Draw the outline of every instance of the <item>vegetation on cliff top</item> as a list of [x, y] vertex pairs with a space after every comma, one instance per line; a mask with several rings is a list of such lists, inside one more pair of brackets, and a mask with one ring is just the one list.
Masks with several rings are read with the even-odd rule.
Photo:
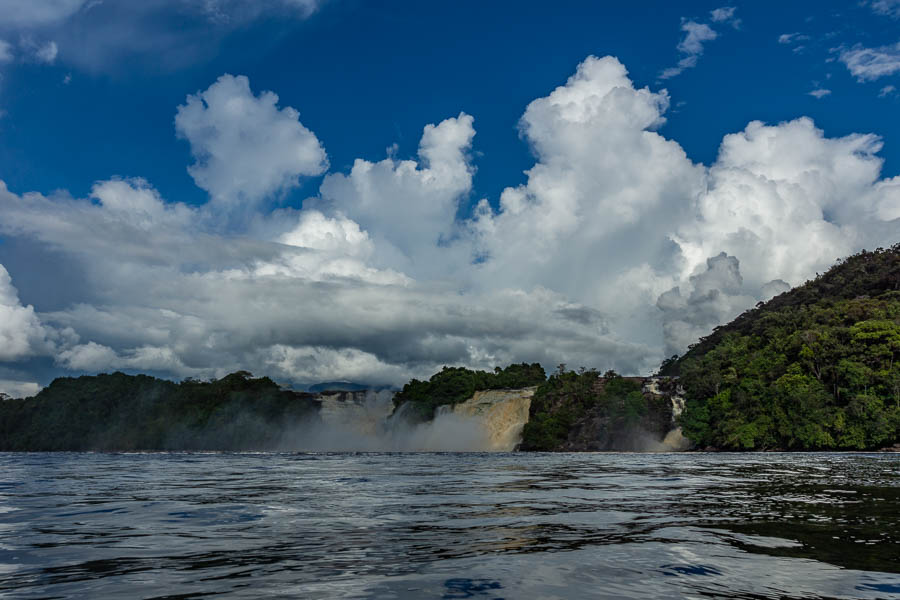
[[621, 377], [613, 371], [608, 371], [601, 377], [596, 370], [567, 371], [563, 365], [536, 390], [531, 404], [530, 417], [524, 428], [521, 449], [539, 451], [627, 449], [635, 449], [629, 446], [637, 430], [658, 434], [667, 432], [671, 417], [671, 405], [667, 398], [643, 395], [639, 378]]
[[49, 450], [235, 450], [277, 448], [285, 428], [317, 413], [313, 395], [283, 390], [269, 378], [252, 378], [251, 374], [241, 371], [211, 382], [188, 380], [178, 383], [143, 375], [132, 376], [120, 373], [57, 379], [33, 398], [0, 401], [0, 450], [44, 451]]
[[540, 385], [546, 381], [545, 369], [538, 363], [521, 363], [511, 365], [503, 369], [496, 367], [493, 372], [477, 371], [459, 367], [445, 367], [426, 381], [414, 379], [405, 385], [393, 398], [395, 407], [407, 402], [406, 416], [414, 420], [431, 420], [438, 406], [461, 403], [472, 397], [476, 391], [495, 389], [515, 389]]
[[703, 338], [682, 357], [666, 361], [660, 371], [665, 375], [679, 375], [688, 400], [681, 421], [685, 435], [699, 446], [738, 450], [776, 449], [799, 450], [832, 449], [873, 449], [900, 443], [900, 243], [892, 248], [860, 253], [838, 263], [826, 273], [747, 312]]

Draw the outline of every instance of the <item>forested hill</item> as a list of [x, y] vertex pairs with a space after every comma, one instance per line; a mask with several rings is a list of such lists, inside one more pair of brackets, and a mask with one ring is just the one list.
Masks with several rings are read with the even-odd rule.
[[900, 443], [900, 243], [891, 248], [859, 253], [839, 262], [826, 273], [747, 312], [703, 338], [682, 357], [667, 360], [661, 368], [661, 375], [679, 375], [688, 400], [681, 421], [684, 432], [697, 446], [730, 449], [873, 449]]
[[206, 382], [191, 380], [177, 383], [145, 375], [107, 374], [74, 378], [58, 378], [33, 398], [0, 400], [0, 451], [83, 450], [222, 450], [277, 449], [283, 441], [282, 437], [292, 427], [310, 418], [316, 418], [318, 407], [313, 394], [284, 390], [268, 377], [253, 378], [250, 373], [241, 371], [213, 381]]

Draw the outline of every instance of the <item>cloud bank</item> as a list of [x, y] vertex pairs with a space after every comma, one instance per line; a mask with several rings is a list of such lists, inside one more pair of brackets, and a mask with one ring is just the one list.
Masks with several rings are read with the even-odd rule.
[[[416, 159], [358, 158], [348, 172], [330, 172], [300, 210], [263, 208], [303, 178], [327, 171], [326, 143], [302, 125], [294, 107], [280, 107], [274, 92], [255, 93], [246, 77], [224, 75], [177, 108], [176, 132], [190, 143], [195, 160], [189, 171], [210, 198], [202, 207], [162, 198], [147, 180], [114, 178], [96, 183], [89, 198], [12, 192], [0, 183], [0, 235], [52, 251], [67, 260], [45, 265], [42, 277], [62, 279], [75, 264], [82, 274], [63, 307], [44, 309], [38, 297], [23, 305], [14, 286], [16, 274], [0, 270], [1, 364], [16, 365], [39, 356], [72, 373], [130, 369], [177, 377], [209, 377], [243, 369], [298, 383], [343, 379], [395, 385], [452, 364], [481, 368], [521, 361], [614, 368], [625, 373], [647, 373], [668, 356], [755, 304], [826, 269], [835, 259], [863, 248], [894, 243], [900, 223], [900, 177], [881, 178], [880, 138], [868, 133], [829, 139], [808, 117], [774, 125], [755, 121], [724, 138], [713, 165], [693, 164], [678, 143], [661, 134], [670, 100], [667, 91], [636, 87], [618, 59], [588, 57], [564, 84], [530, 103], [520, 121], [520, 133], [536, 157], [524, 184], [506, 188], [498, 199], [472, 199], [474, 118], [464, 112], [424, 126]], [[471, 218], [457, 217], [471, 201], [477, 205]]]
[[[123, 68], [128, 57], [133, 60], [140, 57], [151, 69], [169, 71], [196, 62], [198, 58], [210, 55], [223, 37], [257, 20], [277, 18], [287, 23], [308, 18], [318, 11], [324, 0], [150, 0], [135, 2], [131, 0], [0, 0], [0, 40], [4, 40], [19, 39], [22, 51], [29, 60], [50, 64], [60, 55], [66, 62], [93, 73], [109, 73]], [[3, 45], [0, 41], [0, 63], [3, 56]]]

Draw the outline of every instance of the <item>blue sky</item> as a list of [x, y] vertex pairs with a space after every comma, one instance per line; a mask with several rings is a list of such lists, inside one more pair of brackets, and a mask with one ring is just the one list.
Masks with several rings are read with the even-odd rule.
[[[350, 0], [156, 0], [139, 4], [115, 0], [0, 0], [0, 176], [10, 196], [0, 208], [0, 262], [8, 274], [7, 307], [24, 325], [7, 335], [22, 338], [21, 351], [0, 353], [0, 379], [19, 392], [54, 375], [123, 368], [171, 376], [215, 376], [223, 367], [249, 367], [297, 382], [347, 377], [394, 384], [449, 362], [483, 367], [509, 360], [537, 360], [639, 371], [783, 285], [795, 285], [849, 251], [897, 241], [897, 188], [892, 179], [900, 170], [900, 2], [888, 0], [862, 2], [634, 3], [367, 2]], [[295, 285], [300, 295], [328, 282], [378, 313], [384, 324], [337, 325], [327, 335], [299, 325], [288, 337], [236, 344], [203, 354], [185, 346], [246, 335], [211, 324], [211, 307], [193, 296], [128, 299], [125, 287], [171, 270], [154, 285], [192, 286], [178, 279], [189, 273], [224, 274], [250, 265], [249, 278], [265, 277], [265, 285]], [[134, 208], [151, 196], [165, 209], [184, 204], [176, 235], [164, 227], [149, 234], [139, 260], [124, 250], [122, 279], [106, 279], [100, 249], [88, 224], [62, 242], [47, 219], [120, 204]], [[584, 140], [535, 103], [566, 83], [591, 56], [617, 62], [583, 67], [595, 97], [610, 93], [603, 81], [618, 81], [633, 96], [613, 120], [584, 122]], [[248, 123], [216, 142], [237, 144], [219, 166], [202, 164], [211, 151], [203, 128], [226, 131], [211, 107], [176, 131], [175, 117], [191, 96], [213, 89], [260, 103], [266, 90], [278, 94], [265, 123]], [[459, 325], [437, 319], [507, 305], [516, 290], [528, 296], [517, 321], [503, 325], [517, 342], [504, 345], [502, 334], [458, 333]], [[262, 170], [295, 148], [268, 143], [283, 125], [290, 142], [323, 154], [310, 163], [280, 165], [254, 189], [212, 180], [258, 160]], [[302, 275], [260, 265], [281, 245], [312, 250], [333, 262], [335, 231], [345, 236], [339, 276], [305, 266]], [[184, 340], [162, 323], [152, 340], [123, 330], [139, 308], [199, 320], [197, 337]], [[738, 196], [722, 182], [739, 168], [783, 188], [810, 186], [796, 198], [779, 190], [777, 200]], [[541, 303], [575, 319], [530, 337], [519, 330]], [[788, 234], [771, 224], [793, 220], [809, 230], [811, 250], [798, 268]], [[175, 240], [212, 240], [203, 256], [146, 258]], [[555, 232], [538, 255], [505, 253], [515, 235]], [[427, 310], [410, 331], [378, 310], [406, 302]], [[623, 306], [596, 285], [570, 285], [585, 278], [640, 291]], [[424, 126], [449, 120], [433, 141], [439, 159], [420, 159]], [[351, 171], [356, 160], [374, 166], [390, 155], [394, 166], [369, 180]], [[410, 337], [415, 329], [436, 344], [391, 351], [389, 339]], [[599, 234], [569, 223], [615, 213]], [[741, 132], [749, 142], [720, 159], [722, 139]], [[414, 190], [401, 181], [404, 159], [424, 178]], [[238, 315], [247, 309], [245, 292], [221, 289]], [[433, 190], [437, 162], [447, 159], [451, 175]], [[103, 200], [96, 190], [141, 195], [141, 200]], [[766, 137], [784, 140], [784, 154], [764, 152]], [[406, 286], [397, 298], [372, 291], [376, 285]], [[529, 224], [520, 215], [517, 189], [534, 213]], [[738, 202], [727, 224], [715, 207]], [[128, 223], [111, 220], [108, 231], [127, 236]], [[710, 288], [721, 292], [714, 306], [699, 305]], [[582, 339], [583, 343], [546, 343], [546, 335]], [[442, 304], [447, 293], [467, 298], [459, 307]], [[568, 218], [556, 219], [569, 196], [576, 199]], [[214, 88], [222, 75], [246, 76], [247, 89], [233, 78]], [[633, 130], [624, 126], [648, 112], [654, 116]], [[26, 200], [32, 192], [47, 202], [40, 210]], [[782, 164], [800, 153], [803, 157], [788, 174]], [[247, 131], [265, 132], [241, 150]], [[441, 210], [415, 212], [436, 197]], [[638, 191], [656, 199], [646, 206], [633, 196]], [[586, 101], [570, 80], [574, 105]], [[745, 129], [756, 119], [775, 129]], [[650, 132], [660, 148], [643, 147]], [[567, 173], [564, 163], [587, 162]], [[648, 242], [632, 247], [636, 232]], [[319, 321], [344, 317], [323, 312]]]
[[[347, 170], [356, 157], [382, 158], [386, 147], [398, 143], [398, 156], [414, 156], [423, 124], [453, 116], [463, 110], [477, 118], [478, 138], [472, 150], [480, 154], [473, 195], [495, 201], [504, 187], [525, 180], [521, 173], [532, 164], [528, 148], [517, 136], [517, 120], [528, 103], [561, 83], [586, 55], [615, 55], [625, 64], [636, 85], [669, 89], [674, 106], [662, 131], [679, 142], [693, 160], [710, 164], [724, 134], [740, 130], [750, 119], [777, 122], [808, 114], [830, 136], [873, 131], [884, 138], [885, 174], [900, 174], [900, 94], [878, 97], [884, 86], [900, 84], [897, 74], [860, 84], [831, 49], [858, 44], [877, 48], [900, 40], [900, 21], [877, 14], [871, 7], [850, 2], [758, 2], [735, 5], [740, 29], [711, 22], [709, 14], [720, 2], [634, 4], [582, 2], [516, 3], [515, 11], [500, 2], [325, 2], [308, 19], [276, 12], [231, 28], [201, 13], [184, 15], [175, 10], [159, 10], [160, 28], [179, 29], [187, 19], [196, 48], [169, 64], [158, 64], [156, 51], [109, 47], [109, 52], [80, 64], [67, 61], [65, 45], [52, 65], [15, 62], [5, 68], [1, 99], [6, 115], [0, 123], [0, 168], [9, 188], [20, 192], [65, 189], [76, 195], [86, 194], [93, 182], [115, 175], [147, 177], [166, 197], [200, 204], [206, 199], [185, 171], [190, 158], [187, 143], [174, 137], [173, 114], [186, 95], [205, 88], [222, 73], [247, 74], [254, 89], [276, 91], [282, 104], [298, 108], [304, 122], [325, 143], [334, 169]], [[658, 80], [659, 73], [677, 62], [682, 17], [713, 25], [720, 36], [706, 44], [697, 66], [669, 80]], [[101, 4], [79, 17], [83, 22], [107, 17]], [[812, 38], [780, 45], [779, 36], [794, 33]], [[819, 100], [807, 94], [818, 87], [832, 92]], [[317, 185], [310, 180], [293, 201]]]

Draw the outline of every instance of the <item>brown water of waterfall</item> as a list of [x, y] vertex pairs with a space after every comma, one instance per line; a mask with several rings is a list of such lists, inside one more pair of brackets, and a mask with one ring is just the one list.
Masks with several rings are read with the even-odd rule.
[[[324, 392], [317, 397], [319, 411], [317, 420], [304, 423], [290, 431], [278, 449], [284, 451], [345, 452], [481, 452], [493, 449], [489, 431], [481, 416], [439, 412], [434, 419], [426, 422], [412, 422], [403, 416], [407, 407], [403, 404], [394, 411], [393, 392], [360, 391], [356, 392]], [[529, 415], [527, 405], [519, 431]]]
[[658, 448], [651, 448], [656, 451], [685, 451], [691, 447], [691, 442], [684, 436], [681, 428], [677, 422], [678, 417], [682, 414], [685, 404], [684, 390], [680, 385], [676, 385], [673, 392], [665, 392], [660, 385], [664, 378], [652, 377], [646, 380], [643, 388], [643, 392], [657, 395], [668, 396], [672, 407], [672, 428], [660, 443]]
[[432, 420], [422, 423], [412, 423], [404, 418], [404, 405], [395, 412], [390, 392], [346, 392], [324, 393], [319, 396], [321, 425], [313, 431], [308, 428], [298, 434], [293, 441], [305, 450], [352, 451], [443, 451], [506, 452], [515, 450], [521, 440], [521, 433], [528, 419], [531, 400], [536, 388], [479, 391], [470, 399], [462, 403], [440, 407]]
[[537, 388], [531, 387], [517, 390], [493, 390], [477, 391], [471, 399], [455, 405], [442, 407], [437, 415], [438, 419], [448, 414], [476, 420], [485, 431], [487, 446], [481, 450], [500, 452], [514, 451], [521, 441], [522, 431], [529, 418], [531, 400]]

